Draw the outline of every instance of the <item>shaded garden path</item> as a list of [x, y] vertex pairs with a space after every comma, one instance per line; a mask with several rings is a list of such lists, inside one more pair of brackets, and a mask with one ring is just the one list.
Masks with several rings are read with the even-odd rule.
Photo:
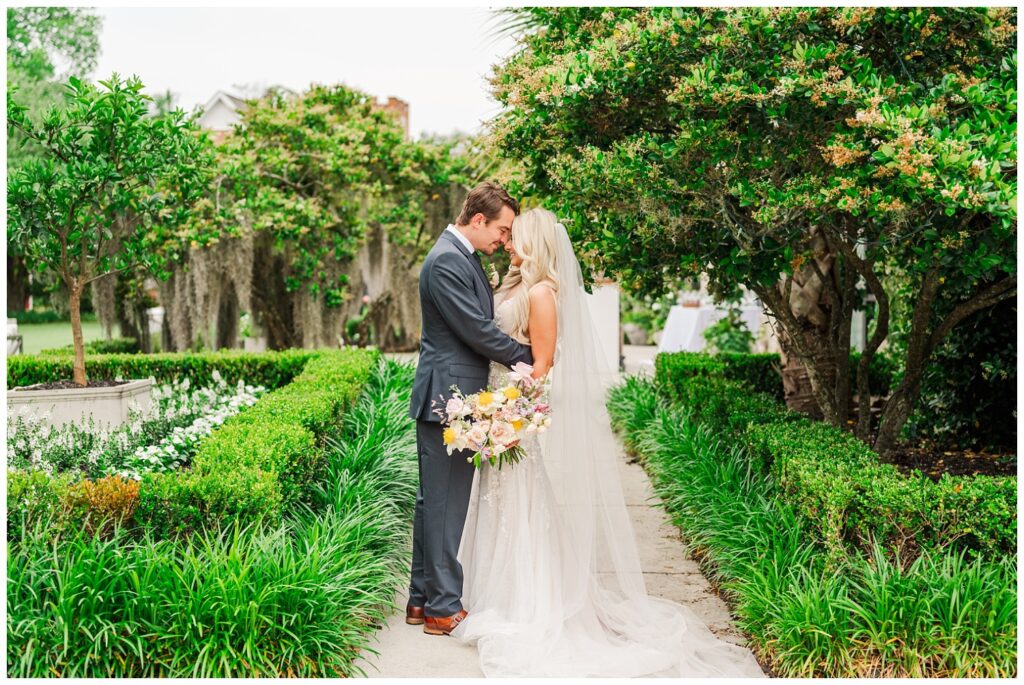
[[[738, 644], [744, 644], [744, 639], [733, 627], [727, 606], [712, 590], [707, 580], [700, 572], [697, 562], [685, 555], [678, 531], [661, 508], [643, 468], [638, 463], [630, 463], [624, 453], [620, 452], [620, 469], [626, 501], [636, 530], [647, 589], [650, 594], [682, 603], [693, 609], [719, 638]], [[386, 626], [377, 633], [377, 641], [370, 646], [380, 655], [365, 653], [358, 665], [371, 677], [483, 677], [478, 665], [476, 649], [462, 644], [451, 638], [424, 635], [421, 626], [408, 626], [404, 621], [405, 594], [401, 593], [395, 600], [400, 610], [391, 615]], [[636, 360], [627, 358], [627, 371], [636, 370]]]

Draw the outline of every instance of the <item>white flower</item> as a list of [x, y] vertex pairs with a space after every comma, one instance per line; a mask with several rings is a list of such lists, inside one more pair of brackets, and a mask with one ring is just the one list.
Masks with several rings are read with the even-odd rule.
[[449, 417], [454, 417], [461, 418], [467, 416], [472, 410], [461, 398], [453, 397], [446, 403], [446, 412]]
[[489, 432], [491, 440], [497, 445], [502, 446], [514, 440], [515, 436], [515, 432], [510, 424], [502, 421], [497, 421], [492, 426]]
[[481, 424], [478, 424], [469, 430], [465, 437], [468, 442], [473, 443], [474, 446], [478, 448], [484, 445], [487, 439], [487, 431], [483, 428]]

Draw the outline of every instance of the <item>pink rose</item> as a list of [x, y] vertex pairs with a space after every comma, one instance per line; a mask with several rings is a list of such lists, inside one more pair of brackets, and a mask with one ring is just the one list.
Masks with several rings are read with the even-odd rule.
[[453, 397], [446, 403], [446, 412], [450, 418], [453, 417], [458, 417], [463, 415], [466, 408], [463, 400], [457, 397]]

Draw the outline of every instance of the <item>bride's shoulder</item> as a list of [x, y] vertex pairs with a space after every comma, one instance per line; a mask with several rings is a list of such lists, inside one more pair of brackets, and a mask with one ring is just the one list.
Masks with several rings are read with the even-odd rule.
[[528, 294], [531, 309], [553, 309], [556, 305], [557, 298], [556, 297], [557, 287], [552, 283], [548, 281], [542, 281], [530, 287]]
[[558, 289], [554, 283], [550, 281], [540, 281], [529, 288], [529, 296], [532, 298], [537, 296], [554, 298]]

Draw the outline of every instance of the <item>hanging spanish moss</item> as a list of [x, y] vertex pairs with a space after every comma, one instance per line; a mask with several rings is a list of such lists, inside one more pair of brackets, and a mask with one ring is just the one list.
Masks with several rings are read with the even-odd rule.
[[168, 280], [159, 284], [160, 300], [164, 307], [163, 349], [176, 351], [229, 348], [238, 346], [238, 320], [241, 312], [250, 308], [254, 266], [253, 257], [253, 237], [251, 232], [245, 232], [239, 237], [225, 237], [210, 247], [190, 249], [182, 263], [175, 265]]
[[168, 280], [159, 284], [160, 299], [165, 309], [163, 349], [175, 351], [242, 347], [242, 340], [238, 322], [243, 311], [250, 314], [253, 338], [265, 338], [269, 349], [335, 347], [343, 344], [374, 345], [388, 351], [414, 351], [419, 343], [420, 325], [418, 278], [423, 255], [457, 213], [467, 191], [462, 186], [452, 183], [446, 196], [436, 195], [427, 205], [426, 218], [415, 244], [395, 245], [380, 226], [371, 226], [356, 257], [346, 263], [328, 262], [324, 280], [347, 277], [346, 298], [339, 306], [328, 306], [322, 293], [310, 293], [306, 286], [289, 293], [284, 285], [291, 276], [289, 246], [277, 247], [271, 234], [244, 230], [242, 237], [223, 237], [213, 246], [191, 249], [183, 261], [175, 266]]

